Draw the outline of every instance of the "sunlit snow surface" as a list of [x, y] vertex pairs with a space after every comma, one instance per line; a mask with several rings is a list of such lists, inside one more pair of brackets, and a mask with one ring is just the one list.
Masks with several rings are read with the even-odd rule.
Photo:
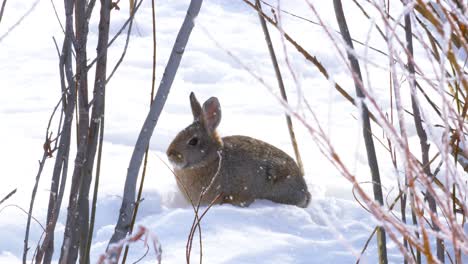
[[[293, 154], [282, 110], [268, 89], [256, 80], [224, 51], [229, 50], [249, 68], [276, 89], [276, 80], [257, 15], [240, 0], [206, 0], [199, 15], [170, 94], [152, 139], [148, 171], [138, 221], [158, 236], [163, 248], [163, 263], [184, 263], [187, 237], [193, 220], [193, 210], [183, 199], [177, 188], [172, 173], [167, 169], [165, 151], [172, 138], [192, 120], [188, 97], [193, 90], [201, 101], [216, 95], [221, 102], [223, 117], [219, 130], [221, 135], [241, 134], [261, 139]], [[306, 209], [272, 203], [268, 201], [257, 201], [248, 208], [240, 208], [229, 205], [214, 206], [202, 221], [203, 257], [205, 263], [353, 263], [376, 224], [372, 217], [355, 202], [352, 195], [352, 187], [322, 155], [303, 126], [295, 122], [312, 202]], [[52, 37], [56, 39], [60, 48], [63, 37], [50, 1], [42, 0], [28, 17], [0, 43], [0, 109], [1, 171], [0, 198], [16, 187], [19, 191], [2, 206], [14, 204], [27, 209], [40, 158], [48, 119], [60, 96], [58, 57]], [[104, 252], [118, 214], [126, 171], [137, 135], [148, 111], [151, 81], [152, 51], [151, 2], [146, 0], [138, 13], [125, 60], [106, 88], [106, 128], [97, 217], [92, 249], [92, 260]], [[343, 161], [360, 181], [370, 181], [356, 110], [291, 46], [286, 47], [291, 65], [298, 80], [297, 87], [284, 61], [284, 53], [278, 33], [270, 28], [280, 58], [291, 105], [303, 110], [303, 105], [297, 105], [298, 88], [302, 90]], [[287, 31], [326, 66], [335, 80], [340, 81], [351, 95], [355, 89], [327, 36], [319, 27], [283, 14], [283, 25]], [[157, 16], [157, 81], [161, 78], [169, 53], [190, 1], [156, 1]], [[0, 263], [20, 262], [27, 216], [17, 208], [9, 206], [0, 211]], [[49, 184], [54, 159], [49, 159], [42, 175], [33, 214], [45, 226]], [[1, 36], [30, 8], [32, 1], [8, 1], [0, 29]], [[371, 25], [351, 4], [345, 1], [346, 13], [353, 36], [363, 41]], [[388, 74], [385, 70], [369, 69], [373, 91], [383, 109], [388, 109], [387, 93]], [[377, 143], [377, 150], [382, 156], [380, 167], [386, 193], [396, 184], [395, 175], [385, 150]], [[128, 2], [120, 1], [121, 11], [112, 10], [111, 35], [115, 34], [128, 17]], [[99, 2], [90, 23], [88, 59], [95, 58]], [[313, 18], [312, 11], [300, 0], [282, 2], [282, 8], [308, 18]], [[57, 261], [62, 240], [68, 197], [66, 193], [56, 231], [55, 248]], [[315, 0], [325, 22], [336, 28], [332, 2]], [[109, 67], [113, 66], [120, 56], [125, 41], [122, 36], [109, 50]], [[29, 244], [31, 257], [42, 232], [39, 224], [32, 222]], [[364, 256], [364, 263], [377, 263], [376, 242], [371, 242]], [[130, 260], [135, 261], [146, 252], [142, 242], [130, 249]], [[393, 243], [389, 243], [389, 261], [395, 264], [402, 261]], [[192, 260], [197, 263], [199, 256], [198, 237], [194, 238]], [[154, 251], [150, 250], [142, 263], [155, 263]], [[62, 23], [64, 19], [63, 2], [55, 1]], [[370, 38], [370, 44], [384, 47], [381, 40]], [[370, 58], [378, 61], [383, 59], [370, 52]], [[205, 32], [209, 33], [222, 47], [217, 46]], [[89, 77], [92, 85], [94, 76], [91, 69]], [[409, 130], [413, 140], [416, 131]], [[51, 128], [56, 135], [56, 125]], [[74, 148], [69, 158], [74, 158]]]

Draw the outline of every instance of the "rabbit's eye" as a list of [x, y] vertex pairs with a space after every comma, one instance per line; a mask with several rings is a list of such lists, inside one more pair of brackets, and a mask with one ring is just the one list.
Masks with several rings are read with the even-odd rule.
[[192, 146], [196, 146], [197, 145], [199, 141], [197, 137], [194, 137], [190, 139], [188, 143], [188, 144]]

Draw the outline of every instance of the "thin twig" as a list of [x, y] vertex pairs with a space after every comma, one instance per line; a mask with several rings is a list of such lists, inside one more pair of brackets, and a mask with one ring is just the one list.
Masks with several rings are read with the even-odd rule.
[[[356, 264], [359, 264], [362, 256], [366, 250], [370, 242], [378, 229], [378, 225], [377, 227], [375, 227], [373, 231], [368, 238], [365, 243], [361, 251], [360, 255], [361, 256], [357, 259]], [[392, 211], [395, 205], [397, 204], [398, 200], [403, 199], [404, 195], [404, 192], [400, 190], [398, 195], [390, 205], [388, 207], [390, 212], [391, 211]], [[359, 201], [354, 193], [355, 186], [353, 186], [353, 195], [355, 199], [361, 206], [364, 209], [370, 213], [371, 213], [370, 210], [363, 206], [363, 204]], [[406, 262], [406, 257], [405, 260]]]
[[[108, 48], [112, 46], [112, 45], [119, 36], [120, 36], [127, 26], [133, 19], [137, 11], [143, 2], [143, 0], [140, 0], [135, 8], [135, 12], [129, 17], [117, 32], [114, 36], [109, 42], [108, 44]], [[98, 53], [98, 54], [88, 65], [88, 70], [92, 68], [92, 67], [96, 62], [96, 61], [103, 55]]]
[[[194, 234], [197, 228], [198, 227], [200, 238], [200, 264], [202, 260], [202, 255], [201, 234], [201, 224], [200, 226], [201, 221], [206, 214], [211, 208], [214, 204], [216, 204], [223, 194], [221, 193], [214, 198], [203, 212], [201, 216], [197, 218], [194, 218], [195, 222], [192, 224], [192, 228], [190, 232], [188, 242], [189, 240], [188, 246], [189, 244], [186, 258], [187, 260], [187, 264], [190, 263], [190, 256]], [[197, 208], [197, 214], [199, 209], [200, 208]]]
[[24, 213], [33, 220], [40, 226], [43, 231], [45, 231], [45, 229], [43, 225], [41, 223], [37, 218], [30, 214], [23, 208], [15, 204], [8, 204], [10, 205], [6, 205], [0, 209], [0, 213], [7, 208], [12, 207], [14, 207], [18, 209]]
[[57, 11], [54, 1], [55, 0], [50, 0], [51, 3], [54, 11], [54, 13], [59, 24], [61, 28], [63, 33], [65, 34], [65, 30], [58, 14]]
[[[149, 246], [147, 245], [145, 245], [146, 249], [145, 253], [137, 260], [132, 263], [132, 264], [136, 264], [138, 263], [146, 257], [149, 252]], [[122, 264], [126, 263], [125, 262], [123, 259]], [[128, 248], [128, 245], [125, 247]]]
[[71, 182], [68, 203], [66, 222], [59, 260], [60, 263], [74, 263], [79, 254], [81, 261], [87, 261], [83, 259], [86, 246], [87, 235], [89, 228], [89, 203], [88, 199], [90, 176], [87, 170], [87, 165], [89, 160], [87, 155], [88, 149], [91, 144], [88, 143], [89, 136], [90, 118], [89, 114], [90, 110], [88, 95], [87, 48], [88, 35], [89, 31], [89, 22], [85, 17], [87, 3], [84, 1], [78, 1], [74, 3], [74, 20], [76, 39], [75, 45], [76, 57], [75, 62], [76, 74], [77, 108], [77, 148]]
[[107, 78], [106, 80], [106, 84], [110, 81], [113, 76], [123, 61], [124, 57], [125, 57], [126, 53], [128, 47], [131, 34], [132, 27], [134, 19], [134, 14], [132, 14], [128, 29], [127, 34], [126, 41], [124, 47], [124, 48], [120, 57], [110, 74]]
[[0, 199], [0, 204], [1, 204], [11, 197], [13, 195], [16, 193], [17, 189], [16, 188], [8, 194], [1, 200]]
[[[417, 98], [415, 83], [415, 73], [413, 48], [412, 31], [412, 25], [411, 20], [410, 13], [405, 14], [405, 33], [407, 45], [408, 61], [409, 83], [410, 84], [412, 109], [414, 114], [414, 120], [417, 133], [420, 142], [422, 157], [422, 161], [424, 172], [428, 177], [432, 177], [432, 175], [429, 164], [429, 145], [427, 142], [427, 136], [422, 124], [422, 120], [420, 111], [419, 107], [421, 107]], [[444, 250], [443, 241], [438, 238], [437, 241], [437, 256], [439, 260], [443, 262], [444, 258]], [[430, 208], [435, 215], [437, 215], [437, 209], [436, 204], [434, 198], [430, 192], [427, 192], [426, 198], [427, 198]], [[439, 231], [439, 227], [433, 221], [432, 225], [435, 231]]]
[[25, 234], [23, 253], [23, 264], [26, 264], [27, 257], [27, 253], [29, 249], [28, 245], [31, 220], [32, 213], [34, 206], [38, 186], [41, 175], [47, 158], [52, 157], [52, 153], [56, 150], [51, 148], [52, 141], [51, 137], [53, 133], [49, 132], [53, 119], [57, 110], [60, 105], [61, 101], [59, 101], [53, 110], [51, 115], [49, 119], [45, 135], [45, 141], [43, 145], [43, 154], [42, 158], [39, 162], [39, 168], [36, 177], [35, 182], [31, 196], [29, 210], [26, 227]]
[[[327, 80], [332, 81], [329, 73], [320, 61], [314, 56], [309, 53], [300, 45], [288, 34], [280, 29], [278, 23], [263, 12], [260, 14], [273, 26], [281, 31], [287, 41], [295, 47], [297, 51], [303, 55], [305, 59], [311, 62]], [[333, 80], [333, 84], [336, 90], [347, 100], [351, 103], [356, 106], [355, 100], [346, 90], [342, 88], [342, 86]], [[246, 4], [258, 12], [260, 11], [256, 6], [247, 0], [241, 0]], [[371, 118], [376, 121], [372, 115], [371, 114]]]
[[[32, 5], [26, 12], [26, 13], [19, 18], [17, 22], [10, 27], [4, 34], [0, 36], [0, 43], [18, 26], [22, 23], [25, 18], [35, 9], [40, 0], [36, 0]], [[0, 11], [0, 20], [1, 20], [6, 2], [6, 0], [4, 0], [3, 5], [2, 3], [2, 8]]]
[[[155, 84], [156, 70], [156, 31], [155, 8], [155, 0], [152, 0], [152, 13], [153, 47], [153, 54], [152, 77], [152, 81], [150, 99], [150, 108], [154, 99]], [[137, 196], [137, 200], [140, 200], [142, 196], [147, 167], [148, 158], [149, 152], [149, 146], [146, 147], [143, 168], [140, 184]], [[132, 217], [131, 225], [130, 229], [130, 233], [132, 233], [136, 219], [139, 207], [139, 202], [135, 207], [134, 213]], [[122, 264], [125, 264], [127, 257], [129, 249], [129, 244], [125, 248], [124, 254], [122, 258]]]
[[104, 114], [100, 121], [101, 123], [99, 131], [99, 141], [97, 163], [96, 174], [94, 186], [92, 203], [90, 221], [90, 226], [88, 234], [88, 240], [85, 255], [85, 259], [89, 259], [90, 250], [92, 242], [93, 235], [95, 223], [96, 207], [97, 203], [98, 193], [100, 178], [101, 167], [102, 153], [104, 133]]
[[[64, 122], [61, 131], [61, 136], [52, 176], [47, 215], [47, 223], [45, 236], [40, 248], [38, 250], [36, 256], [36, 263], [51, 263], [54, 247], [53, 248], [54, 232], [61, 206], [67, 180], [68, 170], [68, 165], [71, 137], [71, 130], [73, 119], [74, 108], [76, 101], [76, 93], [72, 62], [72, 45], [74, 37], [73, 30], [73, 5], [71, 0], [65, 1], [65, 11], [66, 15], [65, 24], [65, 37], [63, 42], [62, 51], [60, 55], [59, 67], [62, 101], [62, 113], [64, 113]], [[66, 81], [72, 89], [67, 89]]]
[[4, 11], [6, 6], [7, 0], [4, 0], [0, 9], [0, 24], [1, 22], [1, 21], [3, 17]]
[[[371, 173], [373, 184], [374, 199], [381, 205], [383, 205], [383, 199], [380, 176], [377, 157], [376, 154], [373, 140], [368, 108], [363, 102], [365, 98], [363, 91], [361, 73], [358, 60], [354, 54], [348, 51], [348, 49], [354, 50], [341, 2], [341, 0], [333, 0], [336, 18], [340, 29], [341, 34], [348, 47], [347, 52], [349, 62], [351, 66], [352, 75], [355, 85], [356, 94], [362, 100], [359, 100], [360, 104], [358, 107], [360, 109], [361, 113], [363, 135], [368, 159], [368, 163]], [[386, 238], [385, 231], [381, 225], [377, 229], [378, 252], [379, 256], [379, 263], [384, 264], [388, 263], [387, 258]]]
[[[362, 248], [361, 252], [361, 256], [363, 255], [367, 248], [370, 242], [378, 229], [378, 227], [375, 227], [373, 231], [366, 241], [363, 248]], [[361, 257], [359, 257], [356, 262], [356, 264], [359, 264], [360, 263]]]
[[[130, 223], [134, 210], [136, 194], [136, 182], [138, 177], [138, 173], [142, 162], [145, 150], [149, 143], [150, 139], [167, 98], [168, 94], [173, 82], [191, 32], [194, 26], [194, 21], [198, 14], [203, 0], [191, 0], [185, 19], [179, 32], [161, 81], [153, 104], [143, 125], [136, 143], [128, 169], [123, 194], [122, 203], [118, 220], [114, 233], [109, 241], [109, 245], [118, 242], [128, 234]], [[115, 252], [110, 254], [118, 255], [121, 252]]]
[[[176, 178], [176, 182], [182, 187], [182, 191], [186, 197], [187, 197], [192, 208], [194, 212], [194, 222], [192, 224], [192, 228], [195, 221], [199, 219], [198, 209], [196, 208], [199, 208], [199, 205], [195, 205], [195, 204], [192, 198], [188, 193], [187, 187], [185, 185], [180, 179], [170, 166], [160, 157], [157, 155], [155, 155], [165, 166], [174, 176]], [[186, 244], [186, 256], [188, 253], [188, 244]], [[201, 234], [201, 231], [198, 232]], [[213, 180], [210, 184], [212, 184]], [[190, 233], [192, 232], [191, 230]]]
[[[92, 109], [90, 120], [84, 120], [81, 122], [89, 122], [87, 129], [87, 140], [86, 144], [84, 172], [82, 173], [78, 204], [78, 210], [82, 216], [80, 220], [81, 231], [81, 235], [79, 243], [80, 249], [80, 258], [82, 262], [89, 263], [89, 258], [91, 242], [93, 237], [94, 223], [94, 216], [90, 222], [89, 215], [89, 194], [97, 149], [102, 153], [104, 130], [105, 102], [106, 86], [107, 58], [110, 18], [111, 6], [112, 4], [110, 0], [101, 0], [101, 6], [99, 16], [99, 29], [98, 36], [97, 53], [102, 55], [98, 58], [95, 72]], [[93, 194], [93, 208], [91, 212], [95, 214], [96, 211], [97, 191], [99, 187], [98, 179], [95, 183]], [[85, 6], [80, 12], [80, 17], [84, 16], [87, 20], [88, 12], [91, 13], [94, 6]], [[83, 72], [88, 72], [86, 62], [80, 65], [84, 68]], [[101, 163], [102, 155], [98, 154], [98, 163]], [[100, 174], [100, 165], [95, 174]]]
[[[256, 4], [258, 9], [258, 14], [260, 22], [265, 38], [274, 69], [278, 84], [283, 100], [288, 101], [284, 85], [283, 79], [281, 73], [276, 55], [274, 50], [270, 35], [266, 24], [265, 19], [262, 15], [262, 8], [260, 2], [260, 0], [256, 0]], [[287, 112], [285, 115], [289, 133], [291, 141], [294, 151], [296, 158], [296, 160], [302, 176], [304, 176], [304, 168], [296, 138], [291, 117]]]
[[29, 239], [29, 233], [30, 229], [31, 217], [34, 205], [36, 195], [39, 182], [45, 163], [46, 160], [49, 155], [47, 150], [44, 150], [43, 156], [41, 160], [40, 162], [39, 160], [39, 167], [32, 193], [30, 203], [27, 221], [25, 234], [23, 252], [23, 264], [26, 264], [27, 258], [27, 253], [29, 249], [28, 245]]
[[[279, 9], [279, 11], [286, 14], [296, 18], [310, 23], [317, 26], [322, 26], [321, 24], [317, 22], [298, 15], [283, 9]], [[387, 56], [389, 55], [385, 53], [385, 52], [374, 47], [367, 45], [367, 44], [353, 38], [352, 37], [352, 41], [362, 46], [367, 47], [371, 50], [372, 50], [382, 55]], [[262, 3], [268, 6], [274, 10], [277, 10], [278, 8], [263, 0], [260, 0]], [[339, 31], [335, 30], [336, 33], [341, 34]]]
[[[202, 217], [198, 217], [198, 215], [202, 200], [206, 194], [212, 187], [214, 183], [218, 177], [222, 166], [222, 160], [223, 162], [221, 151], [217, 152], [219, 158], [218, 163], [217, 169], [210, 182], [208, 186], [201, 191], [199, 197], [195, 211], [195, 215], [189, 235], [187, 240], [186, 249], [186, 259], [188, 264], [190, 261], [190, 256], [192, 247], [193, 237], [197, 227], [199, 232], [200, 254], [200, 264], [202, 263], [202, 248], [201, 227], [200, 222]], [[203, 214], [203, 216], [216, 201], [221, 197], [222, 193], [220, 193], [216, 198], [212, 200], [210, 204]]]

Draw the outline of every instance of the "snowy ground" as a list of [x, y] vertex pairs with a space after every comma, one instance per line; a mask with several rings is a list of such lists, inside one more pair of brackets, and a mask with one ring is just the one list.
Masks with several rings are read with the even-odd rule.
[[[188, 98], [189, 92], [193, 90], [201, 101], [216, 95], [220, 100], [224, 116], [219, 129], [222, 135], [242, 134], [258, 138], [276, 145], [293, 155], [282, 111], [269, 91], [244, 70], [208, 37], [205, 30], [225, 49], [230, 50], [257, 74], [275, 87], [275, 79], [257, 15], [239, 0], [206, 0], [201, 11], [172, 89], [152, 140], [148, 175], [138, 221], [152, 230], [159, 238], [163, 248], [163, 263], [183, 263], [185, 259], [185, 243], [193, 218], [193, 211], [179, 193], [173, 176], [162, 161], [166, 162], [165, 149], [177, 132], [190, 123], [192, 118]], [[258, 201], [248, 208], [238, 208], [230, 205], [214, 206], [203, 221], [203, 256], [206, 263], [353, 263], [375, 225], [374, 219], [353, 201], [351, 186], [322, 156], [303, 127], [296, 125], [306, 172], [306, 180], [313, 197], [311, 205], [306, 209]], [[43, 0], [21, 24], [0, 42], [0, 107], [1, 173], [0, 198], [16, 187], [18, 191], [7, 203], [27, 208], [42, 149], [46, 125], [50, 114], [59, 97], [58, 59], [52, 36], [60, 43], [63, 37], [50, 2]], [[93, 260], [103, 252], [112, 233], [120, 204], [124, 179], [133, 147], [148, 109], [151, 82], [152, 46], [150, 1], [145, 0], [137, 16], [136, 25], [124, 63], [107, 87], [106, 130], [97, 220], [92, 249]], [[360, 132], [353, 107], [339, 95], [317, 71], [288, 45], [289, 56], [300, 85], [332, 142], [344, 160], [362, 182], [370, 180]], [[346, 69], [341, 66], [328, 39], [321, 29], [311, 24], [285, 15], [283, 22], [286, 29], [327, 66], [336, 80], [342, 80], [350, 94], [354, 94]], [[183, 19], [189, 1], [157, 0], [157, 80], [161, 76], [176, 34]], [[15, 207], [5, 207], [0, 213], [0, 263], [19, 263], [22, 253], [26, 215]], [[33, 215], [44, 225], [52, 159], [47, 162], [39, 188]], [[31, 5], [31, 1], [9, 1], [0, 28], [0, 37]], [[348, 2], [344, 1], [353, 35], [364, 40], [370, 25]], [[385, 71], [371, 69], [375, 94], [387, 97]], [[283, 9], [311, 18], [312, 13], [301, 0], [283, 1]], [[128, 15], [127, 1], [121, 1], [121, 11], [112, 11], [112, 35], [118, 30]], [[386, 187], [395, 184], [394, 173], [389, 162], [381, 159], [381, 173]], [[292, 105], [296, 106], [297, 89], [287, 68], [282, 67]], [[332, 2], [320, 1], [320, 13], [336, 29]], [[95, 14], [90, 23], [89, 58], [93, 58], [97, 37], [97, 20]], [[64, 206], [56, 232], [55, 249], [60, 249], [67, 202], [64, 198]], [[119, 58], [124, 42], [122, 38], [110, 49], [111, 65]], [[376, 244], [371, 243], [364, 257], [365, 263], [377, 263]], [[42, 232], [39, 224], [33, 223], [29, 245], [35, 246]], [[144, 254], [145, 248], [140, 244], [131, 248], [130, 260], [135, 260]], [[388, 259], [393, 263], [401, 263], [401, 257], [390, 242]], [[151, 250], [143, 262], [154, 263], [154, 255]], [[62, 2], [55, 0], [59, 14], [63, 14]], [[194, 244], [194, 262], [198, 259], [198, 244]], [[388, 102], [381, 101], [382, 108], [388, 107]], [[279, 44], [276, 52], [284, 54]], [[384, 153], [383, 149], [377, 144], [378, 152]], [[278, 39], [276, 32], [271, 30], [274, 38]]]

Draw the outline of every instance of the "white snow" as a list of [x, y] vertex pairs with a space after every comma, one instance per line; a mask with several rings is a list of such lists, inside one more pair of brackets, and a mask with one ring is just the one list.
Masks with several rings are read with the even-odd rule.
[[[293, 155], [282, 109], [270, 92], [234, 61], [223, 49], [229, 50], [269, 84], [276, 88], [276, 80], [257, 15], [241, 1], [205, 0], [169, 96], [152, 138], [148, 171], [137, 223], [145, 226], [158, 236], [163, 248], [162, 263], [184, 263], [187, 237], [194, 217], [192, 208], [185, 202], [176, 185], [174, 177], [164, 163], [169, 164], [164, 152], [174, 136], [192, 121], [188, 96], [193, 90], [201, 102], [215, 95], [220, 101], [223, 115], [219, 130], [221, 135], [246, 135], [266, 141]], [[353, 263], [376, 224], [372, 217], [353, 200], [352, 187], [322, 155], [309, 136], [307, 130], [295, 121], [296, 132], [305, 166], [306, 178], [312, 197], [311, 205], [305, 209], [258, 200], [246, 209], [228, 205], [214, 206], [202, 221], [203, 259], [205, 263]], [[16, 187], [19, 191], [2, 206], [14, 204], [27, 210], [42, 148], [48, 119], [60, 96], [58, 57], [52, 38], [56, 39], [60, 48], [63, 35], [49, 1], [40, 1], [32, 13], [0, 43], [0, 108], [1, 172], [0, 199]], [[125, 60], [106, 88], [106, 125], [97, 216], [92, 248], [92, 260], [104, 252], [117, 218], [126, 173], [133, 147], [149, 108], [152, 56], [151, 1], [145, 1], [138, 13]], [[289, 59], [304, 93], [335, 148], [361, 182], [370, 180], [356, 109], [339, 95], [311, 64], [307, 63], [291, 46], [287, 46]], [[340, 63], [330, 41], [319, 27], [283, 14], [283, 24], [287, 31], [322, 62], [333, 73], [333, 79], [342, 83], [351, 95], [355, 92], [347, 70]], [[189, 1], [156, 0], [157, 19], [157, 81], [161, 77], [178, 30], [183, 20]], [[9, 206], [0, 211], [0, 263], [19, 263], [22, 257], [26, 215], [16, 207]], [[33, 214], [44, 225], [48, 201], [51, 172], [55, 159], [47, 160], [39, 187]], [[31, 1], [8, 1], [0, 29], [0, 36], [30, 8]], [[364, 40], [371, 25], [349, 4], [344, 3], [354, 38]], [[291, 104], [296, 108], [298, 90], [284, 62], [283, 46], [276, 45]], [[371, 69], [373, 93], [387, 99], [385, 87], [388, 80], [385, 69]], [[95, 57], [99, 4], [98, 0], [90, 24], [88, 55], [89, 60]], [[113, 10], [111, 16], [111, 35], [115, 34], [128, 16], [128, 1], [120, 1], [121, 11]], [[55, 248], [57, 261], [63, 236], [68, 196], [66, 192], [56, 231]], [[383, 154], [380, 167], [384, 186], [396, 185], [395, 174], [387, 155]], [[302, 0], [282, 1], [282, 8], [311, 19], [312, 13]], [[328, 1], [315, 1], [329, 24], [336, 28], [332, 3]], [[109, 66], [113, 67], [125, 45], [123, 36], [109, 50]], [[31, 227], [29, 259], [42, 233], [41, 227], [33, 221]], [[377, 263], [376, 242], [371, 242], [364, 256], [364, 263]], [[135, 261], [146, 252], [142, 242], [131, 246], [129, 262]], [[391, 263], [402, 263], [402, 258], [393, 244], [389, 242], [389, 259]], [[194, 263], [199, 262], [198, 236], [195, 236], [192, 255]], [[155, 263], [154, 251], [150, 250], [141, 263]], [[63, 24], [63, 2], [54, 0]], [[203, 31], [208, 31], [224, 49], [218, 48]], [[381, 155], [387, 151], [376, 142], [377, 150]], [[273, 38], [279, 40], [276, 30], [269, 28]], [[381, 101], [381, 108], [389, 108], [389, 102]], [[372, 44], [382, 44], [379, 39], [371, 39]], [[89, 78], [92, 85], [94, 76], [92, 69]], [[75, 153], [73, 148], [70, 157], [72, 162]]]

